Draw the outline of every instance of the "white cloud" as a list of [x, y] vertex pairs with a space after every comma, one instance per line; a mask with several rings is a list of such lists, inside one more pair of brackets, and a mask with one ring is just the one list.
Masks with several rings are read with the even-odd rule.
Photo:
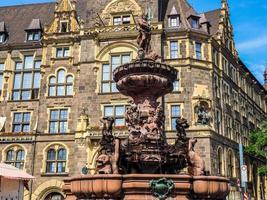
[[261, 48], [267, 46], [267, 35], [265, 35], [255, 38], [253, 38], [253, 39], [238, 43], [237, 46], [238, 50], [241, 51], [253, 50]]

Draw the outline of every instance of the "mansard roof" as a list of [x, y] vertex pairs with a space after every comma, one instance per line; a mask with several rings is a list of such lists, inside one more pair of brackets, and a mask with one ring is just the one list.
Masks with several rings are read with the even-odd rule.
[[208, 12], [202, 13], [204, 14], [206, 19], [208, 20], [206, 21], [209, 21], [211, 25], [210, 32], [211, 30], [211, 35], [215, 35], [217, 33], [219, 26], [220, 19], [221, 9], [215, 9], [217, 10], [213, 10]]
[[7, 31], [9, 35], [8, 41], [4, 44], [2, 45], [23, 44], [26, 38], [25, 33], [25, 29], [29, 28], [31, 24], [33, 19], [39, 19], [43, 24], [47, 24], [51, 22], [53, 16], [55, 5], [54, 3], [42, 3], [40, 4], [21, 5], [17, 6], [0, 7], [0, 21], [4, 21], [7, 28]]

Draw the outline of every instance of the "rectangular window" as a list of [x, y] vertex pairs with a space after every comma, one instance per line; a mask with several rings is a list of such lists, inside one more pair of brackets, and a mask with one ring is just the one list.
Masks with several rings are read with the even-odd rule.
[[30, 132], [30, 119], [31, 117], [29, 112], [24, 112], [26, 113], [14, 113], [13, 118], [12, 131], [16, 133], [21, 133], [19, 132], [26, 133]]
[[0, 33], [0, 43], [4, 43], [6, 39], [6, 34], [4, 33]]
[[179, 58], [178, 57], [178, 42], [176, 41], [171, 41], [170, 44], [170, 58], [173, 59]]
[[38, 99], [39, 95], [40, 82], [41, 78], [40, 73], [40, 67], [41, 61], [37, 60], [35, 61], [33, 56], [24, 56], [24, 61], [22, 62], [16, 62], [15, 65], [15, 69], [13, 85], [12, 96], [12, 100], [23, 100]]
[[3, 74], [5, 67], [4, 63], [0, 63], [0, 95], [1, 97], [3, 86]]
[[170, 115], [171, 121], [171, 130], [175, 130], [176, 128], [176, 122], [177, 118], [181, 116], [181, 110], [180, 105], [172, 105], [171, 108], [171, 117]]
[[171, 15], [173, 16], [169, 16], [169, 27], [178, 27], [179, 25], [179, 16], [177, 15]]
[[130, 17], [128, 14], [127, 16], [123, 16], [122, 19], [122, 23], [125, 24], [130, 24]]
[[195, 45], [195, 49], [196, 59], [201, 60], [202, 58], [202, 44], [198, 42], [196, 42]]
[[126, 24], [130, 24], [130, 15], [126, 15], [122, 16], [114, 16], [113, 19], [113, 25], [119, 25]]
[[51, 110], [50, 112], [49, 129], [49, 133], [54, 134], [61, 133], [65, 133], [67, 132], [68, 124], [68, 109], [59, 109], [57, 110]]
[[41, 32], [39, 31], [28, 31], [27, 34], [27, 40], [30, 41], [39, 41], [40, 40]]
[[125, 120], [124, 115], [126, 111], [126, 106], [124, 105], [118, 105], [112, 106], [112, 105], [110, 106], [104, 106], [104, 116], [107, 117], [112, 117], [116, 120], [115, 121], [114, 125], [117, 126], [125, 126]]
[[130, 54], [123, 54], [121, 55], [112, 55], [110, 59], [110, 63], [108, 64], [103, 64], [102, 67], [102, 75], [101, 92], [104, 93], [111, 93], [118, 92], [117, 87], [116, 89], [116, 84], [113, 80], [113, 71], [119, 66], [123, 64], [127, 63], [131, 61], [131, 57]]
[[56, 57], [58, 58], [69, 57], [69, 47], [63, 47], [61, 48], [57, 48], [56, 53]]
[[197, 19], [192, 18], [191, 24], [192, 28], [198, 29], [199, 27], [199, 20]]
[[65, 33], [68, 32], [68, 22], [66, 21], [61, 21], [60, 24], [60, 31], [61, 33]]

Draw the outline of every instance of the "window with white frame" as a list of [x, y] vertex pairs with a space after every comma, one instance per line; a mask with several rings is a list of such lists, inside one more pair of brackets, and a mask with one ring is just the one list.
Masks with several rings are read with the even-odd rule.
[[50, 110], [49, 127], [49, 133], [53, 134], [66, 133], [68, 128], [68, 109], [52, 109], [54, 110]]
[[51, 147], [47, 152], [46, 163], [46, 173], [51, 173], [56, 174], [65, 173], [66, 171], [67, 152], [65, 148], [63, 147], [59, 147], [57, 150], [55, 147]]
[[23, 169], [24, 168], [25, 156], [25, 151], [23, 149], [19, 148], [13, 148], [15, 147], [8, 149], [6, 152], [6, 158], [5, 163], [8, 164], [12, 165], [19, 169]]
[[59, 47], [57, 48], [56, 49], [56, 57], [59, 58], [64, 58], [69, 57], [69, 47]]
[[130, 24], [131, 20], [131, 19], [130, 15], [124, 15], [120, 16], [114, 16], [113, 19], [113, 25], [119, 25], [126, 24]]
[[39, 92], [41, 77], [40, 71], [41, 61], [39, 60], [35, 60], [33, 56], [29, 55], [31, 56], [24, 56], [24, 58], [23, 62], [16, 62], [15, 65], [14, 79], [13, 83], [12, 96], [12, 100], [25, 100], [38, 99], [39, 97]]
[[175, 59], [178, 58], [178, 41], [170, 41], [170, 57], [171, 59]]
[[39, 41], [41, 38], [41, 31], [37, 30], [35, 31], [27, 31], [27, 41]]
[[60, 69], [59, 71], [58, 69], [56, 76], [50, 76], [49, 81], [48, 92], [48, 96], [52, 97], [59, 96], [69, 96], [73, 95], [73, 76], [71, 75], [66, 74], [66, 72], [64, 69]]
[[181, 117], [181, 109], [180, 105], [171, 105], [170, 119], [171, 123], [171, 130], [175, 130], [176, 128], [176, 122], [177, 118]]
[[4, 63], [0, 63], [0, 95], [1, 97], [3, 86], [3, 84], [4, 80], [3, 75], [5, 68], [5, 67]]
[[179, 15], [171, 15], [168, 17], [169, 21], [169, 27], [179, 27], [180, 23], [179, 19]]
[[14, 112], [13, 119], [12, 128], [12, 132], [17, 133], [26, 133], [30, 132], [30, 124], [31, 116], [30, 112], [16, 112], [15, 114]]
[[131, 57], [130, 53], [126, 53], [126, 54], [115, 55], [111, 55], [110, 59], [110, 63], [105, 63], [102, 65], [101, 88], [101, 92], [104, 93], [111, 93], [118, 92], [117, 87], [116, 89], [116, 84], [113, 80], [113, 72], [115, 69], [117, 67], [123, 64], [128, 63], [131, 61]]
[[113, 117], [115, 121], [114, 124], [116, 127], [121, 126], [125, 126], [125, 119], [124, 115], [126, 111], [126, 106], [124, 105], [106, 105], [108, 106], [104, 106], [104, 117]]
[[196, 42], [195, 45], [195, 51], [196, 59], [201, 60], [202, 58], [202, 43]]

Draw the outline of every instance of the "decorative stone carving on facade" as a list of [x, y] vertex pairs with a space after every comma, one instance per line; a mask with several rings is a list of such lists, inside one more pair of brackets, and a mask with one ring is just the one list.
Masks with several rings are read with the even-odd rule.
[[79, 117], [76, 131], [80, 132], [84, 132], [88, 129], [89, 125], [89, 117], [87, 113], [88, 110], [84, 108], [81, 113], [80, 117]]
[[211, 118], [210, 114], [210, 110], [209, 105], [208, 103], [204, 101], [200, 101], [198, 105], [195, 108], [195, 113], [197, 116], [197, 122], [195, 122], [199, 125], [210, 125]]
[[108, 4], [101, 14], [101, 18], [105, 19], [109, 19], [110, 18], [112, 14], [119, 13], [123, 13], [127, 12], [132, 14], [135, 16], [140, 16], [142, 13], [142, 8], [133, 0], [114, 0]]
[[45, 27], [44, 32], [44, 38], [46, 38], [46, 34], [60, 33], [60, 22], [62, 21], [66, 21], [68, 24], [68, 28], [67, 32], [79, 32], [80, 28], [80, 27], [79, 23], [77, 19], [76, 6], [76, 2], [74, 1], [70, 2], [70, 0], [62, 0], [58, 3], [56, 3], [55, 10], [54, 19], [50, 25]]

